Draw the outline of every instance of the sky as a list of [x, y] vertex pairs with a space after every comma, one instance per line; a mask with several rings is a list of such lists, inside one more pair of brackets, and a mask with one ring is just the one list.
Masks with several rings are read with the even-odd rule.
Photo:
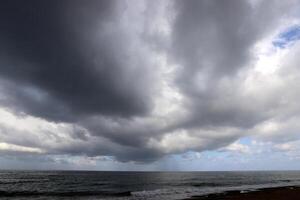
[[125, 170], [144, 171], [179, 170], [187, 171], [208, 170], [287, 170], [300, 169], [300, 0], [262, 0], [188, 0], [47, 0], [1, 0], [0, 6], [0, 169], [83, 170]]

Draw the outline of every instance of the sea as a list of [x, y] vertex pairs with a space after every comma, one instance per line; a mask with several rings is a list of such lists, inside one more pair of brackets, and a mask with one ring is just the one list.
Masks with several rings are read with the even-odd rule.
[[194, 196], [204, 195], [214, 193], [220, 193], [228, 191], [240, 191], [241, 193], [266, 188], [286, 186], [296, 186], [300, 185], [300, 171], [277, 171], [219, 172], [111, 172], [89, 171], [0, 171], [0, 199], [15, 200], [23, 199], [78, 200], [90, 200], [103, 199], [108, 200], [112, 199], [117, 200], [170, 200], [185, 199]]

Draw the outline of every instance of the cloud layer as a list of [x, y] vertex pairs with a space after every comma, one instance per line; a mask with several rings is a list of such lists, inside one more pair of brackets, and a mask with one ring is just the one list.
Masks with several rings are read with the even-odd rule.
[[297, 122], [300, 116], [299, 59], [300, 44], [298, 40], [299, 14], [300, 2], [296, 0], [285, 2], [277, 0], [270, 1], [252, 0], [246, 1], [232, 0], [224, 2], [218, 1], [118, 1], [92, 0], [87, 2], [83, 0], [58, 0], [43, 2], [36, 0], [25, 1], [10, 0], [0, 2], [0, 43], [0, 154], [5, 155], [66, 155], [96, 157], [101, 156], [108, 156], [120, 161], [153, 162], [167, 155], [184, 153], [190, 151], [201, 151], [220, 149], [232, 151], [243, 147], [233, 142], [245, 136], [251, 136], [276, 143], [273, 149], [286, 150], [299, 141]]

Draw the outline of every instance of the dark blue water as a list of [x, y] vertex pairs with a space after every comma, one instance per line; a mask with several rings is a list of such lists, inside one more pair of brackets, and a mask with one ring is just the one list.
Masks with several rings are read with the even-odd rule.
[[300, 171], [279, 172], [96, 172], [74, 171], [0, 171], [0, 199], [121, 199], [141, 199], [162, 200], [181, 199], [197, 195], [220, 192], [231, 190], [239, 190], [243, 191], [259, 189], [260, 188], [285, 186], [292, 185], [300, 185]]

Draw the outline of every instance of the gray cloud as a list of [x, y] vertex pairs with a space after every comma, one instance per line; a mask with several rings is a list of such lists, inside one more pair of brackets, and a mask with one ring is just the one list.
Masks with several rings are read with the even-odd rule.
[[[0, 39], [3, 43], [1, 53], [1, 76], [14, 82], [18, 87], [12, 95], [15, 101], [22, 100], [19, 104], [27, 113], [57, 121], [74, 121], [80, 115], [104, 114], [126, 116], [145, 114], [149, 109], [148, 85], [138, 78], [143, 75], [143, 81], [147, 81], [147, 74], [142, 75], [143, 72], [133, 65], [139, 65], [138, 59], [133, 60], [137, 63], [131, 63], [127, 61], [138, 55], [130, 51], [129, 45], [126, 39], [127, 35], [119, 26], [114, 1], [91, 1], [87, 2], [80, 1], [49, 1], [45, 2], [35, 1], [26, 2], [16, 1], [1, 1], [1, 20], [2, 28]], [[140, 89], [137, 85], [144, 86]], [[24, 86], [29, 89], [24, 91]], [[121, 12], [126, 8], [120, 8]], [[50, 110], [55, 107], [54, 112]]]
[[188, 108], [192, 113], [190, 118], [185, 120], [185, 126], [235, 126], [248, 128], [270, 117], [269, 114], [270, 105], [263, 105], [255, 99], [249, 101], [249, 97], [242, 96], [241, 85], [243, 80], [239, 74], [246, 70], [249, 66], [254, 64], [252, 60], [256, 57], [253, 54], [253, 48], [257, 41], [258, 41], [278, 27], [280, 21], [284, 19], [287, 13], [291, 13], [295, 7], [291, 6], [292, 2], [288, 3], [280, 1], [272, 1], [272, 10], [268, 9], [270, 2], [262, 1], [257, 1], [254, 5], [247, 1], [243, 1], [233, 0], [224, 2], [214, 1], [176, 1], [175, 6], [176, 18], [171, 36], [172, 40], [170, 55], [181, 67], [177, 74], [176, 84], [185, 95], [188, 100]]

